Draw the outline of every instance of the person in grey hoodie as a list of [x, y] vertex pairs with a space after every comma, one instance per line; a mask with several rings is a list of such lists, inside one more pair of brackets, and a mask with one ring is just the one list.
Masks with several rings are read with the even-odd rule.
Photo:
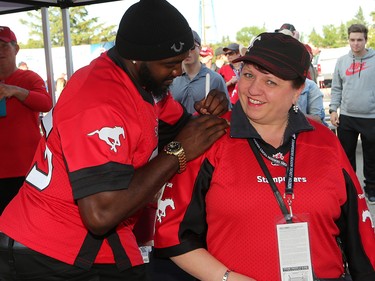
[[[332, 82], [331, 95], [331, 102], [329, 106], [330, 120], [333, 125], [337, 127], [337, 134], [354, 170], [356, 170], [356, 148], [359, 135], [361, 136], [364, 165], [364, 189], [370, 204], [375, 204], [375, 51], [370, 48], [365, 48], [367, 41], [368, 30], [363, 24], [352, 24], [348, 29], [349, 44], [351, 49], [348, 54], [339, 58], [336, 64]], [[336, 112], [340, 108], [340, 115]]]

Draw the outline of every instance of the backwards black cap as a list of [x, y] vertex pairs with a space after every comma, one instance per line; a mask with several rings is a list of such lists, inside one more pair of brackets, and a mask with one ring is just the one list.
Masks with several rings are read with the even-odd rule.
[[165, 0], [141, 0], [130, 7], [124, 14], [120, 23], [116, 38], [116, 48], [121, 56], [126, 59], [148, 61], [159, 60], [177, 56], [191, 49], [194, 43], [192, 31], [183, 15], [173, 6]]

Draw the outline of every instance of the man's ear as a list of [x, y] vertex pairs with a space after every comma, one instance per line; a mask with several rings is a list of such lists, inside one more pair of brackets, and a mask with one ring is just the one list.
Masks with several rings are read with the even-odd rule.
[[17, 55], [20, 49], [19, 45], [17, 44], [15, 44], [14, 47], [15, 47], [16, 55]]

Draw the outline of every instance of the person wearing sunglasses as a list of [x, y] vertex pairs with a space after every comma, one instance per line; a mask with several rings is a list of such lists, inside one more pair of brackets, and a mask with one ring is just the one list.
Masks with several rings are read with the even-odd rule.
[[229, 63], [225, 65], [222, 66], [219, 71], [220, 76], [221, 74], [226, 82], [226, 84], [231, 101], [231, 104], [234, 104], [237, 99], [234, 99], [235, 95], [234, 93], [235, 87], [237, 83], [240, 76], [240, 73], [242, 62], [240, 62], [234, 63], [233, 61], [241, 56], [239, 50], [239, 44], [235, 43], [232, 43], [222, 49], [224, 51]]

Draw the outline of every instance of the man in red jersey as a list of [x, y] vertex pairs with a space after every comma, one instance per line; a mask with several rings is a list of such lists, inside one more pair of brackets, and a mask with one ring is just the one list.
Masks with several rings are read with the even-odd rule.
[[44, 81], [39, 75], [30, 70], [19, 70], [16, 64], [16, 57], [20, 48], [17, 43], [17, 39], [11, 28], [4, 26], [0, 26], [0, 100], [3, 107], [2, 114], [0, 114], [0, 196], [0, 215], [8, 204], [17, 193], [25, 179], [25, 176], [30, 166], [38, 143], [41, 137], [39, 125], [39, 112], [48, 112], [52, 107], [52, 99], [46, 90]]
[[192, 120], [181, 105], [172, 98], [167, 89], [177, 75], [181, 75], [181, 64], [193, 45], [192, 31], [184, 17], [165, 0], [141, 0], [127, 9], [120, 23], [114, 47], [74, 74], [69, 80], [54, 110], [43, 119], [45, 136], [41, 141], [35, 155], [33, 165], [26, 177], [25, 183], [18, 194], [5, 210], [0, 220], [0, 280], [11, 280], [19, 278], [41, 280], [148, 280], [145, 264], [134, 233], [133, 228], [147, 203], [152, 201], [167, 180], [178, 171], [182, 173], [186, 167], [186, 162], [196, 158], [224, 134], [228, 126], [226, 121], [215, 116], [225, 112], [229, 106], [223, 94], [212, 91], [207, 98], [197, 103], [197, 111], [204, 114]]

